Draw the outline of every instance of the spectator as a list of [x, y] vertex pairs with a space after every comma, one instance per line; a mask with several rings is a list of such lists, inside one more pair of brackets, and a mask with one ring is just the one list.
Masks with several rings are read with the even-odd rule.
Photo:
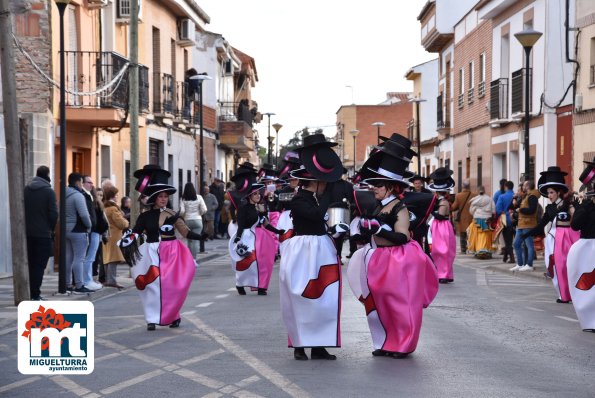
[[108, 242], [103, 244], [103, 263], [105, 268], [106, 278], [104, 286], [113, 287], [120, 289], [122, 286], [118, 284], [116, 279], [117, 273], [117, 265], [125, 261], [123, 256], [117, 243], [122, 237], [123, 230], [129, 228], [129, 222], [125, 219], [123, 214], [118, 205], [117, 200], [118, 189], [114, 186], [104, 187], [104, 203], [106, 216], [109, 224], [109, 237]]
[[[97, 200], [95, 196], [95, 190], [93, 180], [90, 176], [86, 175], [83, 178], [83, 188], [82, 192], [85, 198], [91, 221], [92, 227], [88, 237], [89, 241], [83, 269], [83, 283], [87, 289], [94, 290], [98, 290], [102, 288], [102, 285], [93, 280], [93, 264], [96, 258], [98, 249], [101, 239], [101, 235], [105, 230], [101, 232], [97, 229]], [[102, 207], [100, 215], [102, 217]]]
[[[88, 234], [91, 230], [92, 225], [90, 216], [82, 189], [83, 176], [75, 172], [69, 175], [68, 180], [68, 186], [66, 189], [66, 213], [65, 217], [66, 225], [66, 253], [65, 258], [66, 268], [65, 272], [67, 285], [74, 294], [86, 294], [94, 291], [84, 286], [84, 263], [88, 246]], [[74, 283], [71, 282], [74, 274]]]
[[127, 196], [125, 196], [121, 198], [121, 209], [127, 221], [130, 222], [131, 202], [131, 198]]
[[216, 197], [210, 191], [209, 186], [204, 186], [203, 191], [203, 198], [207, 208], [207, 211], [204, 216], [204, 220], [206, 224], [206, 232], [211, 240], [215, 238], [214, 232], [214, 228], [215, 212], [219, 205]]
[[454, 219], [456, 225], [456, 229], [459, 234], [460, 244], [460, 249], [462, 254], [467, 253], [468, 241], [467, 230], [472, 221], [472, 217], [469, 210], [470, 206], [470, 199], [476, 196], [475, 194], [470, 192], [470, 183], [468, 179], [465, 179], [462, 184], [462, 191], [455, 195], [455, 199], [451, 206], [451, 211], [458, 211]]
[[504, 214], [505, 224], [502, 229], [502, 235], [505, 243], [503, 262], [515, 263], [515, 257], [512, 244], [513, 241], [514, 229], [510, 215], [509, 210], [512, 204], [514, 193], [514, 183], [508, 180], [505, 184], [505, 192], [499, 196], [496, 205], [496, 214], [501, 221]]
[[230, 237], [228, 231], [227, 233], [229, 224], [232, 220], [231, 211], [231, 202], [228, 200], [224, 200], [220, 218], [220, 227], [221, 237], [229, 239]]
[[492, 257], [492, 229], [490, 223], [491, 219], [495, 213], [495, 205], [493, 199], [489, 196], [485, 194], [485, 188], [482, 186], [478, 186], [478, 195], [474, 197], [470, 200], [470, 212], [473, 218], [474, 223], [470, 228], [476, 228], [477, 238], [475, 242], [475, 257], [481, 259], [488, 259]]
[[[190, 182], [185, 184], [185, 185], [180, 206], [180, 216], [183, 217], [186, 224], [191, 231], [198, 235], [202, 234], [203, 226], [202, 216], [207, 212], [207, 208], [203, 198], [199, 195], [197, 195], [194, 185]], [[188, 240], [188, 246], [196, 264], [197, 255], [199, 252], [199, 242], [196, 240]]]
[[223, 181], [216, 177], [213, 182], [209, 188], [211, 193], [216, 197], [218, 203], [218, 207], [215, 211], [214, 226], [214, 235], [217, 239], [220, 232], [219, 224], [220, 220], [220, 212], [223, 204], [224, 198], [224, 185]]
[[[507, 181], [506, 179], [501, 179], [499, 182], [499, 190], [496, 191], [493, 196], [494, 203], [497, 204], [499, 196], [500, 196], [505, 193], [505, 185]], [[502, 233], [501, 235], [500, 233], [498, 240], [499, 240], [498, 245], [500, 248], [500, 254], [504, 255], [505, 253], [505, 244]]]
[[410, 180], [411, 184], [412, 184], [411, 188], [411, 192], [416, 192], [431, 193], [431, 191], [426, 188], [425, 189], [425, 185], [426, 179], [420, 175], [414, 175]]
[[36, 175], [29, 184], [25, 187], [24, 194], [25, 215], [29, 272], [30, 294], [31, 300], [46, 300], [41, 295], [41, 288], [44, 272], [49, 258], [53, 256], [53, 247], [54, 229], [58, 219], [58, 211], [55, 193], [51, 186], [50, 171], [47, 166], [39, 166]]
[[[533, 228], [537, 225], [537, 215], [538, 199], [541, 195], [535, 188], [535, 184], [532, 180], [528, 180], [523, 183], [522, 190], [524, 197], [520, 202], [518, 213], [518, 223], [516, 231], [516, 235], [513, 246], [516, 255], [517, 265], [510, 270], [513, 271], [534, 271], [533, 262], [535, 254], [534, 244], [532, 236], [526, 236], [523, 240], [523, 235]], [[522, 245], [524, 243], [527, 249], [527, 255], [524, 256]]]
[[[101, 216], [98, 211], [98, 225], [97, 230], [104, 230], [101, 236], [102, 243], [107, 243], [109, 236], [109, 224], [107, 218], [105, 214], [103, 201], [104, 197], [103, 190], [102, 188], [96, 188], [95, 195], [96, 199], [96, 203], [101, 209]], [[103, 265], [103, 245], [99, 245], [94, 263], [93, 264], [93, 276], [98, 276], [97, 281], [102, 284], [105, 282], [105, 269]]]

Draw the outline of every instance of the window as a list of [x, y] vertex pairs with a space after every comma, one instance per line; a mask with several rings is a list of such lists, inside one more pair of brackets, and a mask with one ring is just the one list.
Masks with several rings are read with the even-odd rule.
[[477, 184], [478, 186], [483, 185], [482, 180], [482, 169], [483, 165], [482, 162], [482, 158], [481, 156], [477, 158]]
[[466, 160], [465, 178], [468, 179], [470, 178], [471, 159], [472, 158], [467, 157]]
[[171, 155], [168, 155], [168, 170], [170, 173], [170, 175], [168, 179], [168, 184], [170, 185], [174, 185], [174, 161], [173, 155], [169, 154]]
[[130, 196], [131, 192], [130, 187], [130, 179], [131, 167], [131, 163], [128, 159], [125, 162], [125, 177], [124, 175], [125, 186], [124, 195], [126, 196]]
[[100, 153], [101, 157], [101, 169], [100, 182], [106, 179], [110, 179], [111, 173], [111, 164], [110, 147], [106, 145], [101, 145]]
[[591, 85], [595, 85], [595, 37], [592, 37], [590, 41], [590, 83]]
[[184, 184], [183, 180], [184, 172], [183, 174], [183, 169], [178, 169], [178, 189], [179, 197], [181, 197], [183, 193]]
[[153, 139], [149, 139], [149, 163], [161, 166], [163, 165], [162, 157], [163, 147], [163, 141]]
[[485, 93], [486, 68], [486, 62], [485, 56], [486, 58], [485, 52], [481, 54], [480, 53], [479, 64], [479, 73], [478, 94], [477, 93], [479, 99], [480, 98], [484, 97]]
[[458, 192], [461, 192], [462, 188], [462, 181], [463, 177], [462, 170], [462, 162], [460, 159], [457, 163], [457, 174], [458, 182], [457, 186], [458, 188]]
[[469, 84], [469, 88], [474, 88], [474, 63], [472, 60], [469, 64]]
[[465, 92], [464, 77], [465, 73], [464, 72], [464, 68], [460, 68], [459, 71], [459, 90], [458, 105], [461, 109], [464, 105], [464, 98]]

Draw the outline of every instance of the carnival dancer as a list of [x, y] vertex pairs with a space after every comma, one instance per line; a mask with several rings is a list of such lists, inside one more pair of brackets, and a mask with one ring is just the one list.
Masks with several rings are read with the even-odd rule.
[[370, 218], [363, 218], [360, 222], [362, 233], [368, 233], [372, 238], [370, 244], [355, 252], [350, 261], [347, 275], [351, 288], [355, 295], [364, 305], [374, 347], [373, 355], [397, 358], [404, 358], [416, 349], [421, 328], [423, 308], [427, 307], [434, 299], [438, 290], [438, 284], [435, 267], [431, 260], [424, 252], [418, 242], [410, 238], [410, 214], [405, 204], [398, 198], [409, 185], [407, 178], [413, 175], [406, 169], [415, 153], [410, 149], [411, 143], [408, 139], [406, 147], [392, 140], [385, 142], [380, 151], [372, 156], [379, 158], [377, 169], [372, 169], [374, 176], [364, 180], [373, 186], [375, 198], [381, 202]]
[[547, 224], [551, 223], [551, 227], [546, 235], [545, 244], [545, 257], [546, 267], [555, 287], [559, 294], [558, 303], [569, 303], [571, 299], [567, 273], [567, 256], [571, 247], [580, 237], [580, 233], [570, 228], [571, 218], [574, 212], [574, 208], [569, 199], [563, 199], [569, 189], [565, 182], [565, 177], [567, 173], [562, 171], [559, 167], [553, 166], [542, 172], [538, 182], [538, 189], [542, 196], [547, 197], [551, 203], [547, 205], [541, 220], [536, 227], [523, 234], [522, 238], [543, 234]]
[[[362, 248], [371, 241], [371, 236], [367, 234], [362, 235], [360, 224], [361, 218], [370, 218], [373, 212], [378, 206], [379, 203], [376, 199], [374, 193], [368, 189], [363, 190], [353, 190], [353, 200], [354, 204], [353, 209], [353, 218], [350, 224], [350, 240], [354, 242], [356, 248], [354, 251]], [[349, 258], [354, 254], [352, 252]]]
[[180, 310], [185, 300], [196, 269], [193, 257], [189, 250], [175, 235], [175, 229], [186, 239], [200, 240], [201, 236], [191, 231], [177, 214], [167, 207], [170, 195], [176, 193], [176, 188], [167, 184], [170, 173], [156, 165], [145, 165], [142, 170], [137, 170], [133, 175], [139, 180], [135, 189], [147, 197], [146, 204], [152, 208], [140, 214], [133, 229], [125, 234], [119, 244], [127, 263], [132, 266], [132, 275], [141, 297], [148, 331], [155, 330], [156, 325], [168, 325], [172, 328], [179, 327], [181, 321]]
[[283, 233], [271, 225], [267, 217], [267, 213], [261, 201], [261, 195], [265, 185], [253, 182], [247, 192], [247, 201], [239, 207], [237, 214], [237, 231], [230, 239], [229, 249], [236, 277], [236, 289], [240, 295], [246, 295], [245, 286], [258, 291], [258, 295], [266, 295], [271, 277], [277, 249], [276, 240], [269, 232], [277, 234]]
[[453, 265], [456, 254], [456, 239], [453, 227], [449, 217], [450, 213], [450, 205], [448, 201], [448, 197], [450, 190], [456, 185], [451, 176], [453, 174], [452, 170], [444, 167], [439, 167], [429, 176], [433, 181], [427, 188], [436, 193], [437, 205], [432, 214], [433, 218], [429, 221], [429, 226], [428, 241], [432, 258], [436, 265], [439, 281], [441, 283], [446, 284], [454, 281]]
[[571, 223], [572, 230], [580, 231], [580, 239], [572, 245], [568, 253], [567, 262], [567, 270], [572, 302], [582, 329], [589, 332], [595, 332], [595, 202], [595, 158], [590, 162], [584, 162], [588, 165], [579, 178], [583, 184], [580, 195], [580, 199], [572, 203], [575, 208]]
[[[281, 212], [277, 190], [277, 184], [282, 184], [285, 182], [278, 178], [278, 173], [271, 164], [265, 163], [259, 171], [258, 175], [259, 177], [259, 183], [263, 184], [265, 188], [261, 191], [262, 199], [262, 204], [267, 214], [269, 224], [276, 228], [277, 226]], [[279, 246], [279, 237], [274, 232], [268, 231], [274, 241], [274, 252], [278, 254]]]
[[303, 146], [298, 150], [302, 166], [298, 169], [291, 172], [292, 177], [300, 179], [300, 188], [291, 202], [294, 236], [285, 242], [281, 259], [279, 275], [282, 316], [289, 335], [289, 346], [294, 348], [294, 359], [299, 360], [308, 360], [305, 348], [312, 347], [311, 358], [333, 360], [337, 357], [327, 352], [325, 347], [340, 347], [340, 319], [341, 273], [337, 252], [332, 239], [327, 232], [326, 218], [330, 197], [324, 194], [328, 182], [336, 181], [341, 178], [342, 166], [339, 157], [331, 148], [337, 144], [326, 141], [324, 134], [313, 134], [304, 138]]
[[279, 235], [280, 253], [282, 255], [284, 244], [286, 240], [293, 236], [293, 222], [291, 216], [291, 201], [297, 192], [299, 183], [298, 179], [290, 175], [290, 172], [299, 168], [301, 163], [297, 154], [294, 156], [286, 156], [285, 163], [278, 177], [287, 179], [288, 184], [284, 186], [278, 191], [279, 207], [281, 212], [277, 226], [280, 229], [285, 231], [285, 234]]

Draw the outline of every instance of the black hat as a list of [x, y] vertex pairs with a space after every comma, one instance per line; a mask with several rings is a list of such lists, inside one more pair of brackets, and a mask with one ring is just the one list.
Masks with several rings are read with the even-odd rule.
[[231, 178], [231, 180], [235, 182], [235, 180], [234, 179], [238, 177], [243, 175], [252, 174], [256, 177], [257, 173], [257, 171], [252, 163], [248, 162], [244, 162], [238, 166], [238, 168], [235, 173]]
[[452, 178], [453, 171], [445, 167], [439, 167], [429, 176], [432, 180], [432, 183], [428, 187], [429, 190], [436, 191], [447, 191], [455, 186], [455, 182]]
[[559, 167], [555, 166], [549, 166], [547, 171], [541, 172], [541, 176], [538, 181], [538, 189], [542, 196], [547, 197], [547, 187], [557, 188], [561, 189], [564, 193], [568, 192], [569, 188], [565, 183], [565, 177], [568, 173], [562, 171]]
[[410, 182], [414, 182], [415, 181], [420, 180], [425, 183], [428, 182], [428, 179], [420, 175], [416, 174], [410, 178]]
[[133, 175], [138, 179], [136, 184], [135, 189], [143, 195], [145, 190], [149, 185], [160, 184], [168, 184], [171, 173], [168, 171], [161, 168], [161, 166], [152, 164], [147, 164], [141, 169], [135, 171]]
[[595, 155], [592, 161], [584, 161], [584, 163], [590, 166], [595, 167]]
[[380, 158], [379, 166], [375, 169], [370, 168], [372, 175], [367, 177], [364, 182], [368, 183], [372, 183], [375, 181], [382, 180], [394, 182], [406, 187], [409, 186], [408, 178], [412, 176], [413, 173], [409, 172], [407, 169], [409, 162], [401, 158], [395, 157], [387, 153], [381, 151], [373, 156], [381, 157]]
[[398, 133], [393, 133], [390, 138], [382, 137], [381, 135], [380, 139], [384, 142], [376, 147], [382, 151], [382, 148], [389, 147], [394, 151], [396, 147], [394, 144], [399, 144], [403, 148], [399, 151], [403, 153], [399, 156], [402, 156], [410, 160], [414, 157], [418, 155], [415, 151], [411, 149], [412, 142], [404, 136]]
[[583, 184], [584, 185], [588, 185], [594, 182], [595, 180], [595, 162], [584, 162], [588, 164], [587, 165], [587, 166], [581, 174], [579, 178], [579, 179]]
[[[299, 154], [303, 166], [309, 175], [308, 179], [330, 182], [340, 180], [343, 170], [342, 164], [336, 152], [331, 149], [337, 143], [328, 142], [323, 134], [313, 134], [304, 138], [304, 145], [296, 150]], [[297, 178], [301, 178], [296, 175], [296, 170], [290, 174]], [[304, 175], [302, 171], [298, 175]]]
[[256, 174], [251, 173], [249, 174], [245, 174], [235, 175], [232, 179], [235, 185], [235, 190], [242, 195], [254, 184], [256, 183]]
[[299, 157], [295, 156], [286, 156], [286, 159], [284, 160], [285, 164], [279, 173], [279, 177], [283, 177], [285, 175], [298, 168], [301, 164]]
[[373, 192], [369, 190], [353, 190], [354, 200], [355, 205], [360, 215], [369, 214], [371, 215], [378, 205], [378, 201], [375, 197]]
[[243, 198], [247, 198], [249, 196], [253, 193], [264, 189], [265, 187], [265, 185], [260, 183], [252, 183], [249, 187], [245, 192], [242, 192], [242, 196]]
[[261, 168], [258, 173], [258, 177], [260, 178], [260, 181], [267, 180], [273, 180], [273, 181], [277, 180], [277, 173], [273, 166], [271, 164], [265, 163]]

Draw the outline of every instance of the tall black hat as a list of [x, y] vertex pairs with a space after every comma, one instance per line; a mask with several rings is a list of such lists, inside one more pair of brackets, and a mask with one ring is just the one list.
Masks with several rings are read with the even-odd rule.
[[[322, 134], [314, 134], [304, 137], [303, 146], [296, 150], [300, 157], [303, 167], [308, 174], [307, 179], [317, 180], [329, 182], [337, 181], [341, 178], [343, 170], [342, 164], [337, 154], [330, 148], [338, 144], [326, 140], [326, 137]], [[301, 169], [292, 171], [291, 175], [298, 178], [306, 176]]]
[[246, 198], [254, 192], [263, 190], [265, 187], [265, 185], [263, 184], [254, 182], [243, 192], [241, 193], [241, 197], [244, 198]]
[[277, 180], [277, 173], [275, 169], [272, 164], [265, 163], [261, 168], [258, 173], [258, 177], [260, 178], [260, 181], [268, 180], [272, 180], [273, 181]]
[[555, 166], [550, 166], [546, 171], [540, 172], [541, 176], [538, 181], [538, 189], [542, 196], [547, 197], [547, 188], [549, 187], [561, 189], [564, 193], [568, 192], [569, 188], [565, 183], [565, 177], [568, 173], [562, 171], [559, 167]]
[[133, 175], [138, 179], [135, 189], [139, 192], [147, 197], [147, 204], [153, 204], [158, 194], [162, 192], [165, 192], [171, 195], [175, 193], [177, 189], [169, 184], [169, 178], [172, 174], [168, 171], [163, 169], [158, 165], [148, 164], [143, 167], [143, 169], [136, 170]]
[[384, 142], [376, 148], [380, 149], [384, 147], [388, 144], [388, 146], [392, 146], [394, 149], [394, 144], [398, 144], [402, 146], [402, 147], [406, 149], [403, 153], [402, 156], [411, 160], [414, 156], [418, 156], [417, 152], [411, 149], [412, 142], [404, 136], [398, 133], [393, 133], [390, 138], [388, 138], [381, 136], [380, 139]]
[[429, 176], [432, 180], [432, 183], [428, 185], [428, 189], [434, 191], [448, 191], [455, 186], [455, 182], [452, 177], [453, 171], [445, 167], [439, 167]]
[[595, 158], [594, 156], [593, 161], [589, 162], [590, 161], [584, 161], [584, 162], [587, 166], [581, 174], [579, 178], [579, 179], [583, 184], [584, 185], [588, 185], [594, 182], [595, 180]]
[[234, 178], [235, 179], [239, 177], [239, 176], [243, 176], [253, 174], [255, 178], [257, 175], [257, 171], [253, 164], [249, 162], [246, 161], [239, 165], [237, 170], [235, 172], [234, 176], [231, 177], [231, 180], [235, 182]]
[[382, 146], [378, 146], [379, 151], [370, 156], [370, 157], [364, 166], [373, 174], [366, 174], [365, 182], [372, 182], [376, 180], [386, 180], [395, 182], [405, 186], [409, 186], [407, 179], [413, 176], [413, 173], [407, 170], [412, 157], [417, 154], [411, 148], [411, 141], [395, 132], [390, 139], [386, 140]]
[[279, 173], [279, 177], [282, 177], [294, 170], [300, 167], [301, 163], [301, 162], [297, 154], [291, 155], [287, 154], [284, 160], [284, 165]]
[[235, 173], [235, 175], [230, 178], [232, 182], [234, 182], [237, 191], [243, 193], [254, 183], [256, 183], [257, 171], [251, 162], [243, 162], [238, 168]]

